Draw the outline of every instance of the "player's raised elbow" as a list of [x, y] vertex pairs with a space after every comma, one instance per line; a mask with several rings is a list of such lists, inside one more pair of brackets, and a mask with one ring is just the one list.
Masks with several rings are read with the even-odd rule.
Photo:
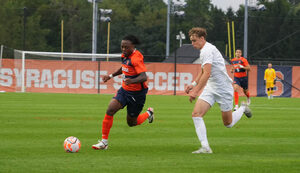
[[249, 67], [251, 66], [246, 66], [246, 70], [249, 72], [251, 68]]
[[148, 78], [145, 72], [144, 72], [139, 75], [140, 79], [140, 82], [144, 82], [147, 81]]

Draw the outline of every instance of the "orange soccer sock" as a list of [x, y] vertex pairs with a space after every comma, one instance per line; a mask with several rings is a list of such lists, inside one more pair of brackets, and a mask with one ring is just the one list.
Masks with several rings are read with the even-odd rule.
[[113, 116], [112, 116], [105, 114], [104, 121], [103, 119], [102, 126], [102, 139], [106, 139], [107, 141], [109, 134], [110, 130], [113, 124]]
[[140, 114], [137, 118], [137, 125], [139, 125], [143, 123], [149, 116], [148, 112], [147, 112]]
[[239, 101], [239, 99], [238, 92], [234, 92], [234, 95], [235, 105], [238, 105]]
[[249, 99], [250, 95], [249, 90], [246, 94], [246, 95]]

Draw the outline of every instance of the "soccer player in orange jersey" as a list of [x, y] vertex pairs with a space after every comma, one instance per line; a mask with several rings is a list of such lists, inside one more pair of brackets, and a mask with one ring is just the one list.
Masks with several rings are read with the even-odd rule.
[[264, 78], [264, 83], [266, 86], [267, 91], [268, 99], [273, 99], [273, 92], [274, 88], [273, 90], [275, 83], [276, 85], [276, 73], [274, 69], [272, 68], [272, 64], [270, 63], [269, 62], [268, 67], [265, 71]]
[[231, 60], [232, 66], [233, 64], [231, 72], [234, 73], [234, 85], [233, 83], [234, 89], [234, 94], [235, 106], [234, 110], [237, 110], [238, 108], [239, 99], [238, 90], [240, 87], [244, 89], [243, 90], [244, 93], [247, 97], [247, 104], [250, 105], [250, 96], [248, 88], [248, 78], [247, 74], [250, 70], [250, 66], [246, 58], [242, 57], [242, 51], [241, 49], [237, 49], [235, 55], [237, 56]]
[[149, 108], [145, 113], [140, 114], [144, 106], [148, 89], [146, 82], [147, 81], [146, 68], [144, 62], [143, 55], [135, 48], [140, 42], [137, 37], [132, 35], [128, 35], [122, 39], [121, 44], [122, 58], [122, 66], [118, 70], [111, 74], [103, 77], [103, 81], [106, 82], [112, 78], [118, 75], [123, 75], [122, 87], [118, 90], [117, 94], [113, 97], [106, 111], [104, 119], [102, 123], [102, 139], [96, 144], [91, 146], [93, 149], [97, 149], [104, 150], [108, 148], [108, 139], [109, 133], [113, 123], [113, 116], [121, 109], [127, 106], [127, 123], [130, 127], [142, 124], [147, 118], [151, 124], [154, 119], [154, 113], [153, 108]]

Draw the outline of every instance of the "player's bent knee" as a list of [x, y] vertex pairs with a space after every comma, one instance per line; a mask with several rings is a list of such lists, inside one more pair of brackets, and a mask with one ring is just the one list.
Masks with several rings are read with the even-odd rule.
[[127, 123], [129, 127], [133, 127], [137, 125], [137, 122], [128, 121]]
[[116, 111], [111, 109], [107, 109], [106, 114], [109, 115], [113, 116], [114, 115]]
[[192, 115], [192, 117], [203, 117], [201, 116], [202, 114], [198, 112], [193, 112]]
[[133, 127], [137, 125], [133, 123], [127, 123], [129, 127]]

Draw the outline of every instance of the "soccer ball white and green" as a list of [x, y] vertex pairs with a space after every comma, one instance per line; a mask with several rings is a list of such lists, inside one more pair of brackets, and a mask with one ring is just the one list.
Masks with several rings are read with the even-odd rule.
[[73, 136], [69, 136], [71, 137], [66, 138], [64, 142], [64, 148], [66, 152], [70, 152], [75, 153], [73, 152], [78, 152], [81, 146], [80, 140], [77, 138]]

